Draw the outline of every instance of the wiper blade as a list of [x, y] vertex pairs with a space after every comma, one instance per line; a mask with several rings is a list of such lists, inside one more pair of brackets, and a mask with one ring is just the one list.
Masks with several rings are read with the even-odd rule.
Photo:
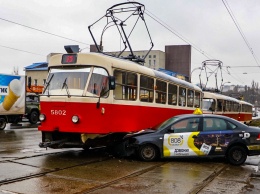
[[67, 83], [66, 84], [67, 79], [66, 77], [63, 83], [62, 89], [65, 87], [68, 97], [70, 97], [69, 89]]
[[[51, 81], [54, 76], [54, 74], [52, 74], [49, 80], [46, 85], [45, 90], [44, 88], [43, 94], [44, 94], [46, 90], [49, 86]], [[49, 93], [48, 94], [49, 96]]]

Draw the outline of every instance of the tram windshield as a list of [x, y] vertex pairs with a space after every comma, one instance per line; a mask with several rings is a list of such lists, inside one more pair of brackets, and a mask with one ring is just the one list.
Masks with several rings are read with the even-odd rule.
[[213, 99], [203, 99], [203, 104], [202, 109], [205, 110], [210, 111], [214, 111], [215, 109], [215, 100]]
[[50, 70], [48, 78], [46, 82], [45, 89], [43, 94], [48, 95], [78, 95], [82, 96], [85, 90], [87, 82], [89, 79], [89, 84], [87, 88], [87, 95], [99, 96], [101, 92], [105, 92], [108, 87], [108, 74], [105, 69], [97, 67], [88, 67], [84, 68], [66, 68], [68, 69], [60, 68], [53, 68]]

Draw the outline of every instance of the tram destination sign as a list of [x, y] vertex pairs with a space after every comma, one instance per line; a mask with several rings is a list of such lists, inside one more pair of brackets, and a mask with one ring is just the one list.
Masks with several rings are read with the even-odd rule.
[[62, 56], [62, 60], [61, 63], [64, 64], [73, 64], [77, 62], [77, 54], [65, 54]]

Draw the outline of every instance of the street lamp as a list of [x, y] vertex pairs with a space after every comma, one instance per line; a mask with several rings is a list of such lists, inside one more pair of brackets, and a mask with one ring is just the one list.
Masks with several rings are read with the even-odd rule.
[[225, 84], [230, 83], [231, 83], [229, 80], [228, 82], [224, 82], [221, 86], [221, 94], [223, 89], [223, 88]]
[[200, 67], [196, 67], [198, 68], [195, 68], [191, 71], [189, 79], [190, 79], [190, 83], [191, 83], [191, 79], [192, 73], [196, 70], [202, 70], [204, 69]]

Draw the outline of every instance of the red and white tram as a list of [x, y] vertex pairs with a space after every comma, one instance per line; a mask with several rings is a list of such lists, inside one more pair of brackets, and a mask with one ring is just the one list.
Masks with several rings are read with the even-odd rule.
[[40, 98], [41, 113], [40, 117], [41, 123], [37, 130], [42, 131], [42, 141], [39, 147], [70, 147], [93, 146], [93, 139], [97, 140], [103, 138], [107, 137], [107, 141], [112, 141], [114, 137], [122, 137], [122, 134], [138, 131], [155, 125], [170, 117], [181, 114], [192, 113], [197, 107], [201, 108], [202, 100], [202, 90], [198, 87], [190, 83], [165, 74], [127, 60], [121, 59], [98, 53], [70, 53], [66, 54], [58, 54], [51, 57], [48, 64], [49, 72], [44, 91]]
[[207, 92], [203, 92], [203, 113], [208, 114], [215, 114], [227, 116], [235, 119], [239, 121], [244, 123], [248, 123], [252, 121], [252, 111], [253, 105], [247, 102], [231, 97], [227, 96], [217, 93]]

